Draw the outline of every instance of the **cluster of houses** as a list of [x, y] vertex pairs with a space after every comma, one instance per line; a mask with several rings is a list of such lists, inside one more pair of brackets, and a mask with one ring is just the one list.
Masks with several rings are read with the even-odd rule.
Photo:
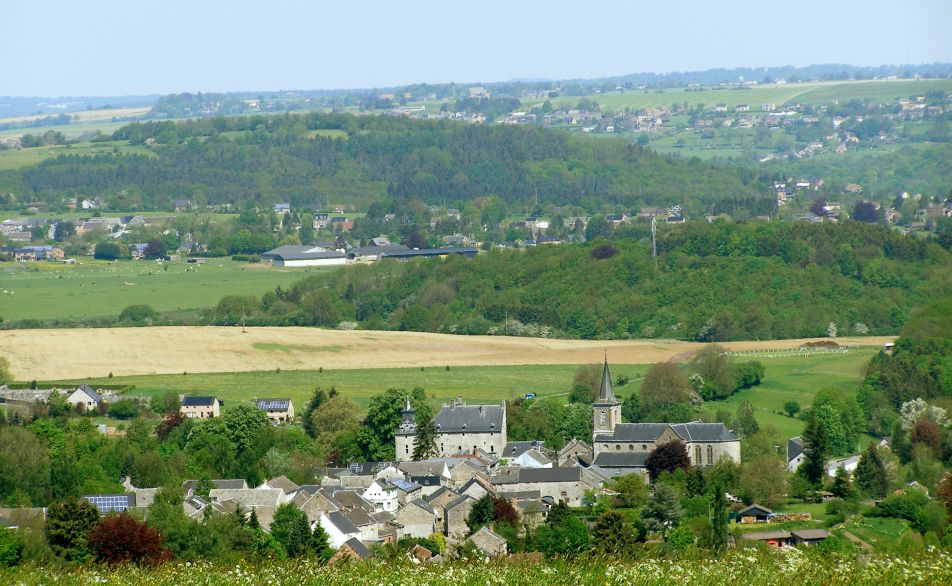
[[20, 413], [27, 416], [36, 404], [48, 404], [53, 394], [65, 397], [65, 402], [74, 408], [88, 413], [97, 411], [102, 406], [120, 399], [120, 396], [110, 392], [100, 392], [88, 385], [84, 384], [77, 387], [70, 388], [24, 389], [11, 388], [6, 385], [0, 385], [0, 402], [8, 413]]
[[[601, 493], [612, 478], [633, 473], [646, 475], [645, 459], [658, 446], [671, 441], [684, 442], [693, 466], [709, 467], [722, 457], [740, 462], [740, 441], [721, 423], [621, 423], [621, 403], [614, 394], [606, 360], [597, 397], [593, 404], [594, 430], [591, 443], [575, 438], [557, 451], [538, 441], [508, 441], [505, 404], [468, 405], [460, 398], [442, 406], [432, 421], [436, 428], [433, 456], [419, 461], [412, 458], [418, 432], [414, 407], [406, 400], [395, 436], [395, 461], [358, 462], [315, 470], [316, 483], [300, 485], [281, 475], [251, 487], [244, 479], [190, 480], [183, 483], [183, 512], [195, 519], [213, 513], [254, 515], [267, 531], [279, 506], [290, 504], [302, 510], [312, 527], [323, 528], [338, 556], [364, 558], [370, 555], [370, 544], [390, 543], [405, 537], [444, 536], [450, 549], [468, 543], [488, 557], [507, 553], [506, 540], [487, 527], [471, 535], [466, 520], [476, 501], [487, 495], [509, 501], [520, 515], [520, 525], [529, 530], [545, 521], [551, 507], [560, 502], [578, 507], [589, 492]], [[93, 494], [82, 497], [104, 513], [148, 509], [160, 488], [135, 487], [127, 477], [122, 494]], [[778, 546], [816, 543], [828, 535], [823, 530], [747, 533], [746, 539], [757, 539]], [[222, 402], [214, 396], [182, 396], [180, 410], [186, 417], [204, 419], [221, 416]], [[295, 419], [291, 399], [263, 398], [254, 401], [274, 424], [287, 424]], [[743, 524], [783, 520], [756, 503], [739, 511], [733, 516]], [[69, 391], [68, 402], [93, 406], [103, 398], [86, 385]], [[39, 394], [56, 391], [33, 391], [29, 397], [2, 386], [0, 397], [7, 401], [36, 400]], [[441, 552], [414, 552], [422, 559], [439, 560]]]

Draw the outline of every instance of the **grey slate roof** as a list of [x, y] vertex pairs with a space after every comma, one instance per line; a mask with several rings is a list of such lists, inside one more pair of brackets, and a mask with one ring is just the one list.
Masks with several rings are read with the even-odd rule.
[[595, 402], [596, 405], [615, 405], [619, 404], [613, 392], [611, 381], [611, 377], [606, 357], [603, 367], [598, 399]]
[[217, 397], [212, 396], [185, 396], [182, 400], [182, 406], [212, 406]]
[[430, 513], [435, 515], [435, 511], [428, 501], [427, 503], [424, 499], [419, 498], [413, 500], [408, 503], [416, 506]]
[[358, 528], [343, 514], [339, 511], [335, 511], [327, 514], [329, 520], [342, 534], [358, 534], [359, 532]]
[[519, 468], [503, 475], [492, 477], [492, 483], [499, 484], [534, 483], [565, 482], [577, 482], [581, 480], [582, 473], [582, 469], [578, 467], [562, 468], [554, 467], [556, 468]]
[[644, 467], [646, 459], [649, 454], [644, 452], [605, 452], [598, 455], [593, 462], [593, 465], [605, 468], [637, 468]]
[[464, 405], [454, 404], [442, 408], [435, 418], [435, 423], [439, 433], [484, 433], [501, 431], [505, 412], [501, 405]]
[[738, 516], [751, 515], [768, 515], [773, 513], [770, 509], [758, 504], [754, 503], [738, 511]]
[[352, 550], [359, 558], [364, 559], [370, 556], [371, 554], [370, 550], [360, 541], [356, 538], [352, 538], [343, 543], [342, 546], [346, 546]]
[[382, 253], [380, 256], [390, 258], [401, 258], [428, 257], [450, 255], [477, 256], [478, 250], [474, 247], [448, 247], [444, 248], [409, 250], [399, 250]]
[[787, 447], [787, 457], [788, 461], [793, 459], [800, 455], [803, 451], [803, 440], [799, 437], [795, 437], [788, 440]]
[[737, 436], [730, 432], [723, 423], [709, 423], [694, 422], [690, 423], [671, 424], [663, 423], [625, 423], [616, 425], [612, 434], [603, 434], [596, 436], [595, 441], [600, 442], [622, 441], [633, 442], [653, 442], [670, 427], [678, 435], [681, 440], [688, 442], [692, 441], [709, 442], [738, 441]]
[[520, 441], [508, 442], [505, 446], [501, 457], [510, 458], [517, 458], [529, 450], [535, 448], [540, 450], [545, 449], [544, 441], [532, 440], [534, 441]]
[[103, 399], [97, 391], [87, 384], [83, 384], [77, 389], [82, 391], [90, 397], [94, 402], [98, 403]]

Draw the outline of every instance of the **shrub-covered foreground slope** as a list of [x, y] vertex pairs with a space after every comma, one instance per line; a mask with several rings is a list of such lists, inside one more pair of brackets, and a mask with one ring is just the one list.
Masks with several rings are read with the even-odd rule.
[[181, 584], [231, 585], [236, 584], [316, 584], [340, 585], [366, 584], [408, 586], [430, 584], [476, 585], [596, 585], [715, 584], [801, 586], [808, 584], [948, 584], [952, 579], [952, 557], [946, 551], [923, 556], [868, 555], [862, 558], [807, 552], [791, 548], [783, 552], [762, 552], [749, 549], [735, 550], [717, 558], [696, 559], [648, 559], [637, 561], [583, 558], [577, 561], [530, 561], [522, 559], [505, 559], [487, 563], [420, 564], [362, 562], [327, 567], [313, 562], [277, 562], [259, 565], [222, 566], [206, 563], [176, 563], [153, 568], [91, 566], [68, 569], [21, 567], [0, 571], [0, 582], [26, 585], [55, 583], [136, 585]]

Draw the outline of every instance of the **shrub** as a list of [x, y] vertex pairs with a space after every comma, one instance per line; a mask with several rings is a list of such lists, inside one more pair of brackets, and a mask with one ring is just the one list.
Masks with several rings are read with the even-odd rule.
[[95, 527], [89, 537], [89, 548], [97, 560], [112, 565], [127, 562], [145, 564], [155, 564], [171, 559], [172, 553], [164, 547], [161, 535], [143, 522], [138, 521], [124, 512], [118, 515], [103, 518]]
[[129, 305], [123, 309], [119, 316], [119, 320], [134, 323], [144, 323], [149, 320], [153, 320], [159, 317], [159, 314], [151, 305], [140, 304], [136, 305]]
[[16, 534], [11, 530], [4, 527], [0, 527], [0, 567], [5, 566], [14, 566], [19, 562], [22, 549], [22, 545], [18, 540]]
[[141, 410], [138, 402], [132, 399], [122, 399], [108, 405], [108, 416], [118, 419], [131, 419], [137, 416]]

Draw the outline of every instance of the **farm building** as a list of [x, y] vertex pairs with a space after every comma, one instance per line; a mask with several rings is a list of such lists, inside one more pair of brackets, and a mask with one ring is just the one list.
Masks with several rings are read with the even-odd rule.
[[263, 260], [270, 260], [273, 266], [288, 267], [325, 266], [345, 265], [347, 260], [347, 255], [342, 252], [318, 246], [284, 245], [260, 255]]

